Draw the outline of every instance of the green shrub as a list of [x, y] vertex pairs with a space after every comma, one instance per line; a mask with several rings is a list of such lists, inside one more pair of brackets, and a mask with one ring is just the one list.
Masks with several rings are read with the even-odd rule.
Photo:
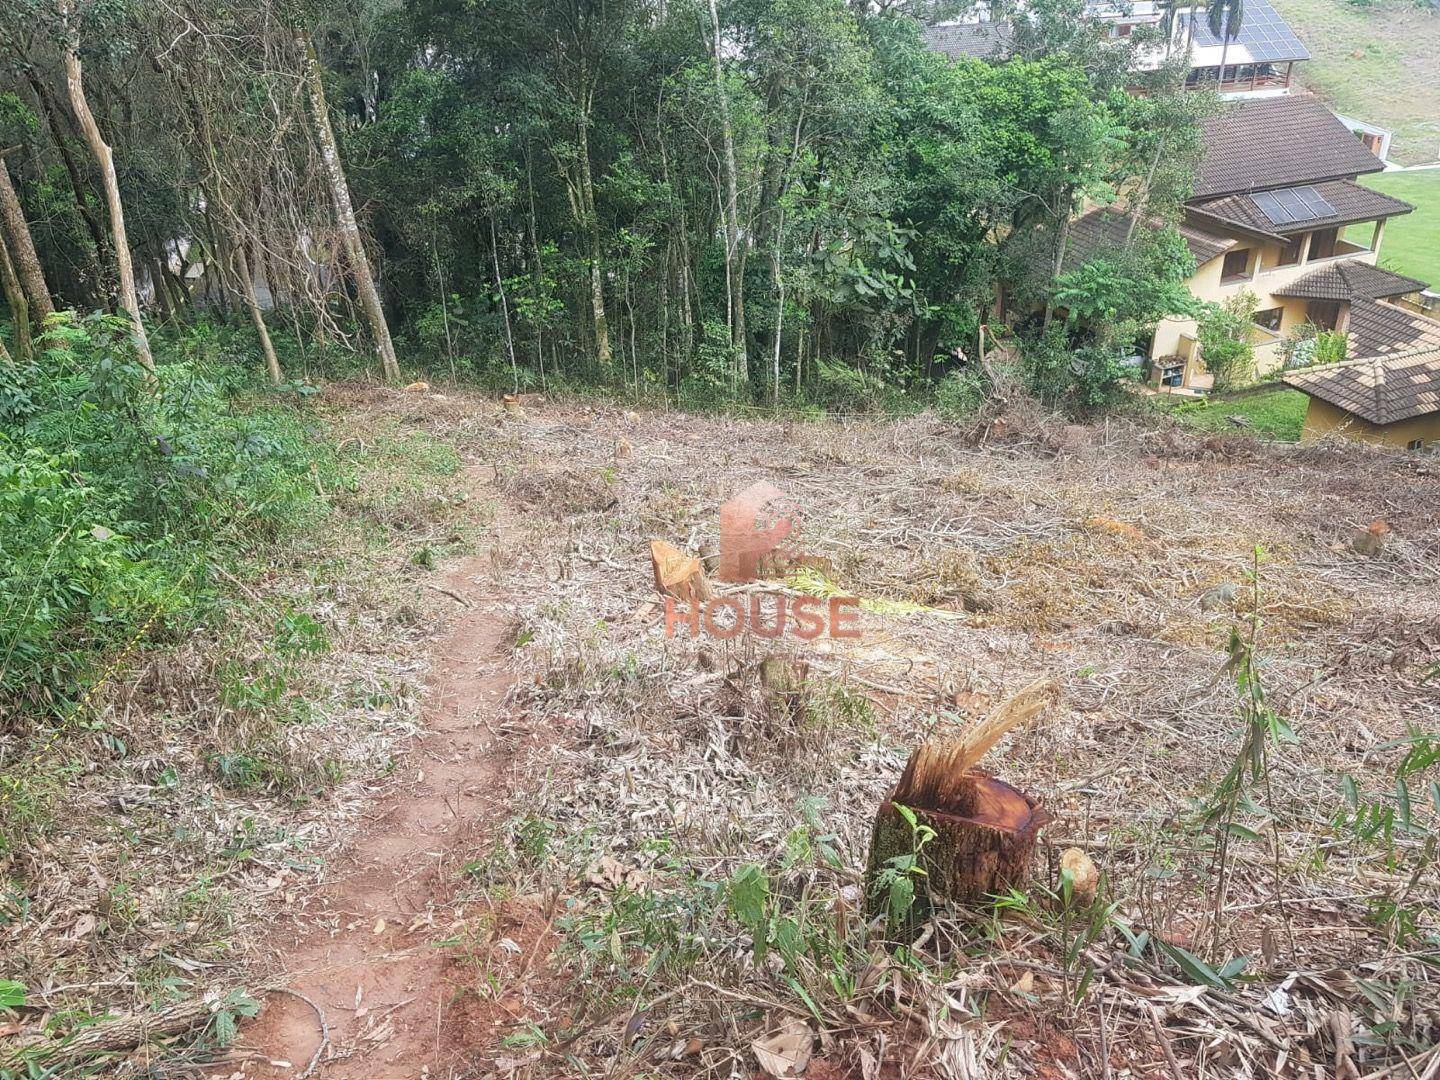
[[1214, 390], [1222, 392], [1252, 380], [1255, 372], [1252, 336], [1255, 331], [1254, 316], [1258, 301], [1253, 293], [1244, 290], [1221, 305], [1212, 305], [1198, 320], [1198, 340], [1204, 365], [1214, 377]]
[[208, 600], [211, 569], [234, 553], [304, 526], [325, 511], [310, 471], [322, 464], [299, 412], [267, 405], [241, 410], [224, 391], [227, 369], [189, 362], [161, 363], [153, 378], [138, 364], [126, 320], [63, 313], [49, 323], [34, 363], [0, 368], [0, 713], [55, 711], [74, 697], [98, 658], [199, 614]]
[[75, 471], [79, 455], [71, 451], [62, 457], [36, 447], [22, 448], [0, 435], [0, 703], [38, 705], [52, 703], [56, 692], [68, 691], [85, 657], [130, 628], [171, 613], [181, 603], [162, 573], [143, 559], [143, 545], [128, 535], [144, 527], [138, 523], [119, 520], [116, 505]]
[[935, 389], [935, 409], [942, 418], [954, 422], [964, 421], [974, 416], [985, 402], [989, 385], [988, 380], [981, 371], [969, 368], [946, 375]]

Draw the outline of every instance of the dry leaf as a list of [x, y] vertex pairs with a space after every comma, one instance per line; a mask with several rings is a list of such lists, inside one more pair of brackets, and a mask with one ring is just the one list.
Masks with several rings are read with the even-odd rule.
[[787, 1022], [779, 1033], [751, 1043], [751, 1049], [762, 1069], [770, 1076], [781, 1079], [801, 1076], [809, 1063], [812, 1051], [813, 1037], [808, 1025], [798, 1019]]
[[382, 916], [374, 925], [372, 933], [375, 935], [380, 935], [386, 930], [386, 921]]

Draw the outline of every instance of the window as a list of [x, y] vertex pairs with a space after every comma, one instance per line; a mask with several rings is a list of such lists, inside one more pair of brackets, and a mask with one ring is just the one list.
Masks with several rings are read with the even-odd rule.
[[1316, 231], [1312, 235], [1309, 256], [1309, 261], [1329, 258], [1334, 255], [1338, 238], [1338, 228], [1333, 228]]
[[1244, 279], [1248, 277], [1247, 273], [1250, 255], [1249, 249], [1239, 249], [1230, 251], [1225, 255], [1222, 267], [1222, 281]]
[[1268, 309], [1259, 310], [1255, 313], [1253, 321], [1258, 326], [1273, 333], [1279, 333], [1283, 319], [1283, 308], [1276, 307]]
[[1408, 442], [1407, 445], [1407, 450], [1416, 451], [1423, 449], [1424, 445], [1424, 441], [1421, 439], [1416, 439]]
[[1114, 36], [1117, 38], [1127, 38], [1131, 36], [1133, 29], [1133, 24], [1122, 23], [1114, 26]]
[[1274, 266], [1279, 267], [1293, 266], [1300, 262], [1303, 236], [1297, 236], [1289, 239], [1288, 243], [1281, 248]]

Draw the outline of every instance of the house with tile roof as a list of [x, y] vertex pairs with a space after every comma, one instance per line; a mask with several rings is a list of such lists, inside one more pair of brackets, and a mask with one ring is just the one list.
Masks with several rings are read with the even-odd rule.
[[[1198, 299], [1222, 305], [1242, 293], [1254, 294], [1257, 305], [1252, 341], [1258, 375], [1268, 375], [1284, 365], [1284, 338], [1298, 325], [1345, 333], [1348, 357], [1359, 359], [1409, 352], [1440, 343], [1440, 323], [1421, 313], [1417, 300], [1426, 284], [1376, 266], [1387, 220], [1414, 210], [1410, 204], [1357, 184], [1357, 178], [1385, 167], [1321, 102], [1307, 94], [1238, 99], [1206, 122], [1203, 134], [1204, 155], [1180, 232], [1197, 264], [1186, 284]], [[1164, 319], [1149, 344], [1152, 382], [1173, 392], [1205, 392], [1214, 383], [1202, 365], [1195, 319]], [[1069, 266], [1102, 256], [1123, 234], [1123, 214], [1097, 208], [1071, 224]]]
[[1440, 452], [1440, 343], [1410, 352], [1347, 362], [1288, 373], [1283, 381], [1310, 396], [1301, 440], [1306, 441], [1336, 435], [1392, 447]]
[[[1228, 42], [1211, 33], [1203, 4], [1188, 8], [1177, 5], [1168, 46], [1160, 29], [1167, 5], [1155, 0], [1089, 0], [1085, 12], [1108, 38], [1124, 42], [1142, 29], [1153, 29], [1155, 42], [1147, 45], [1136, 59], [1140, 69], [1156, 69], [1173, 55], [1189, 55], [1188, 87], [1218, 90], [1222, 95], [1268, 96], [1289, 93], [1295, 63], [1309, 59], [1309, 51], [1268, 0], [1248, 0], [1238, 34]], [[1007, 58], [1013, 49], [1013, 18], [1023, 17], [1023, 10], [1010, 18], [994, 19], [992, 6], [982, 1], [960, 18], [924, 27], [925, 40], [931, 48], [953, 58], [995, 60]]]

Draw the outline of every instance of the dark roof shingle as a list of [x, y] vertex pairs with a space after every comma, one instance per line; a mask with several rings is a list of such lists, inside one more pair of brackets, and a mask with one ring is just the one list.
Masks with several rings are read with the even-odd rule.
[[1009, 55], [1013, 42], [1013, 33], [1008, 23], [999, 21], [987, 21], [974, 23], [946, 22], [923, 27], [922, 34], [927, 47], [951, 58], [1002, 59]]
[[1332, 264], [1297, 278], [1288, 285], [1272, 290], [1272, 296], [1334, 301], [1352, 301], [1358, 299], [1380, 299], [1404, 295], [1424, 289], [1425, 283], [1367, 263], [1349, 260]]
[[1311, 184], [1383, 170], [1384, 166], [1324, 104], [1309, 94], [1293, 94], [1234, 103], [1206, 120], [1203, 126], [1204, 153], [1192, 193], [1195, 200], [1211, 199], [1222, 195]]
[[1386, 425], [1414, 417], [1440, 411], [1440, 347], [1433, 347], [1406, 354], [1354, 361], [1286, 374], [1283, 382], [1377, 425]]
[[1278, 225], [1272, 222], [1250, 194], [1232, 194], [1213, 199], [1191, 202], [1191, 209], [1257, 232], [1280, 235], [1385, 218], [1410, 213], [1415, 209], [1412, 204], [1347, 180], [1334, 180], [1307, 186], [1328, 202], [1335, 212], [1327, 216], [1311, 218]]
[[[1121, 248], [1129, 227], [1129, 215], [1111, 208], [1098, 208], [1087, 213], [1070, 224], [1065, 262], [1066, 269], [1085, 264], [1110, 249]], [[1213, 234], [1189, 225], [1182, 225], [1177, 228], [1198, 265], [1202, 265], [1238, 244], [1234, 238]], [[1159, 223], [1148, 221], [1140, 223], [1142, 228], [1157, 228]]]

